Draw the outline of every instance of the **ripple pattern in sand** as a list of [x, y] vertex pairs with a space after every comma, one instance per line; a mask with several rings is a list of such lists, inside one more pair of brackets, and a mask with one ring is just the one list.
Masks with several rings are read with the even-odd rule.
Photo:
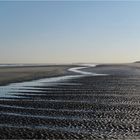
[[66, 82], [61, 82], [55, 85], [46, 85], [44, 84], [39, 86], [33, 85], [19, 89], [15, 89], [13, 94], [18, 97], [23, 97], [4, 100], [0, 100], [0, 138], [39, 138], [62, 139], [139, 139], [140, 137], [140, 77], [136, 76], [131, 77], [127, 76], [109, 76], [91, 76], [83, 77], [75, 79], [71, 79]]

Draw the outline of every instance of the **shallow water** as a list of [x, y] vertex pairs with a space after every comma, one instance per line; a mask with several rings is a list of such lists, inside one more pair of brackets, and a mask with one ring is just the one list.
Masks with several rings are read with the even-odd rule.
[[[0, 86], [0, 97], [3, 98], [13, 98], [13, 97], [15, 98], [14, 92], [22, 91], [23, 92], [29, 92], [27, 91], [33, 92], [31, 91], [36, 92], [37, 92], [37, 88], [34, 86], [43, 86], [45, 83], [45, 86], [54, 86], [58, 84], [61, 84], [61, 82], [65, 82], [70, 79], [82, 77], [84, 75], [73, 75], [75, 76], [69, 75], [71, 76], [62, 76], [50, 78], [40, 79], [42, 80], [36, 80], [29, 82], [14, 83], [6, 86]], [[27, 88], [29, 87], [33, 87], [31, 89]], [[67, 85], [69, 84], [68, 82]], [[72, 84], [71, 82], [70, 85]]]
[[[65, 85], [71, 85], [74, 83], [69, 83], [68, 80], [78, 78], [85, 76], [90, 76], [88, 75], [93, 76], [101, 75], [103, 74], [99, 74], [83, 71], [81, 70], [90, 67], [88, 66], [94, 67], [92, 66], [97, 66], [92, 64], [93, 65], [89, 65], [85, 67], [78, 67], [70, 68], [69, 71], [77, 73], [77, 75], [60, 76], [59, 77], [45, 78], [38, 80], [31, 81], [29, 82], [25, 82], [15, 83], [5, 86], [0, 86], [0, 98], [23, 98], [20, 96], [21, 97], [17, 97], [15, 93], [22, 91], [23, 92], [39, 92], [41, 91], [36, 89], [38, 88], [34, 86], [40, 86], [40, 87], [44, 85], [47, 86], [53, 86], [60, 85], [65, 83]], [[27, 87], [31, 87], [32, 88], [27, 88]]]

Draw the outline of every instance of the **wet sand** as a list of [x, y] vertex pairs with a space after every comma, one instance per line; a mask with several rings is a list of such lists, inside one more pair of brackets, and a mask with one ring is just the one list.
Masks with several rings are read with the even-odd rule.
[[[30, 91], [26, 92], [21, 90], [14, 94], [18, 96], [24, 97], [19, 99], [0, 100], [0, 138], [4, 139], [6, 138], [11, 139], [11, 138], [15, 139], [20, 138], [31, 139], [35, 138], [36, 139], [140, 139], [140, 70], [138, 66], [120, 65], [102, 65], [95, 68], [85, 69], [91, 72], [104, 73], [111, 74], [107, 76], [87, 76], [75, 79], [71, 79], [65, 82], [62, 82], [55, 86], [48, 86], [44, 84], [43, 86], [35, 86], [39, 92]], [[34, 87], [26, 87], [29, 89]]]
[[56, 76], [63, 75], [67, 73], [67, 69], [73, 66], [67, 65], [49, 65], [47, 66], [17, 66], [11, 67], [13, 66], [5, 67], [0, 67], [0, 86], [2, 85], [6, 85], [11, 83], [27, 81], [39, 79], [43, 78]]

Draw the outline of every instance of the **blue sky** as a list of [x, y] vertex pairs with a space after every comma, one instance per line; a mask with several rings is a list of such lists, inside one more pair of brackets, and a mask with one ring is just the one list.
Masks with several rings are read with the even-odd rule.
[[127, 2], [115, 1], [117, 2], [105, 1], [76, 1], [78, 2], [72, 1], [59, 1], [29, 2], [25, 1], [19, 2], [4, 2], [0, 1], [0, 63], [69, 63], [80, 62], [113, 63], [118, 63], [131, 62], [135, 61], [140, 60], [140, 17], [139, 19], [140, 11], [140, 2], [133, 2], [131, 1]]

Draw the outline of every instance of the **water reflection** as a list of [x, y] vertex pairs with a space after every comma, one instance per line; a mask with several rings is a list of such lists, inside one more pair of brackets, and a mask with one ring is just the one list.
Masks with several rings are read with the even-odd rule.
[[[70, 79], [79, 78], [77, 77], [82, 77], [85, 75], [71, 75], [69, 76], [62, 76], [50, 78], [40, 79], [41, 80], [36, 80], [29, 82], [14, 83], [6, 86], [1, 86], [0, 89], [0, 98], [16, 98], [18, 97], [14, 94], [18, 92], [18, 91], [27, 92], [40, 92], [39, 88], [40, 90], [41, 88], [34, 87], [36, 86], [40, 86], [40, 87], [44, 85], [47, 86], [55, 86], [59, 83], [60, 84], [64, 84], [62, 83], [66, 82], [64, 83], [68, 85], [69, 84], [68, 81]], [[72, 84], [71, 82], [70, 85]], [[32, 88], [29, 88], [30, 87]]]
[[[28, 82], [15, 83], [5, 86], [0, 86], [0, 97], [1, 99], [6, 98], [23, 98], [21, 97], [17, 97], [16, 94], [17, 93], [21, 91], [24, 92], [40, 92], [41, 86], [45, 85], [46, 87], [48, 86], [65, 85], [71, 85], [74, 83], [69, 83], [69, 80], [72, 79], [78, 78], [86, 76], [94, 76], [101, 75], [103, 74], [99, 74], [83, 71], [82, 70], [89, 67], [90, 66], [85, 66], [83, 67], [78, 67], [70, 68], [69, 71], [74, 72], [79, 74], [77, 75], [71, 75], [55, 77], [50, 78], [46, 78], [38, 80], [36, 80]], [[90, 67], [97, 66], [92, 64]]]

